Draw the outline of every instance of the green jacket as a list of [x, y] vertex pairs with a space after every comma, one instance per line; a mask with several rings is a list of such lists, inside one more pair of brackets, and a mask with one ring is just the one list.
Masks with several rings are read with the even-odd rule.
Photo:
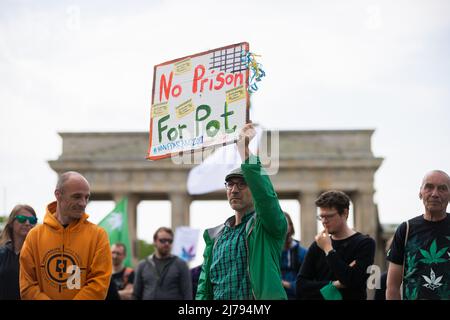
[[[278, 199], [271, 182], [261, 166], [259, 158], [252, 155], [246, 163], [241, 164], [241, 168], [252, 195], [256, 213], [247, 223], [246, 227], [247, 239], [246, 244], [248, 255], [249, 275], [254, 298], [265, 300], [287, 299], [286, 293], [282, 285], [280, 265], [280, 259], [287, 231], [287, 222], [283, 212], [280, 207]], [[223, 224], [214, 228], [205, 230], [203, 237], [206, 244], [203, 256], [204, 260], [201, 273], [199, 279], [196, 300], [213, 300], [213, 292], [209, 274], [215, 241], [224, 228]]]

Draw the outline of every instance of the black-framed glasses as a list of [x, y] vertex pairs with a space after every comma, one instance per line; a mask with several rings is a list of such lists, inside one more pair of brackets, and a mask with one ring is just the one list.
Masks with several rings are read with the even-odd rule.
[[236, 185], [239, 190], [242, 190], [246, 188], [248, 184], [242, 181], [236, 183], [232, 181], [228, 181], [224, 183], [227, 190], [232, 190], [235, 185]]
[[167, 244], [165, 243], [171, 244], [173, 243], [173, 239], [168, 239], [162, 238], [157, 240], [159, 241], [159, 242], [163, 244]]
[[322, 221], [326, 219], [329, 220], [333, 218], [333, 217], [337, 215], [337, 213], [332, 213], [334, 214], [324, 215], [317, 215], [317, 219], [318, 221]]
[[36, 224], [38, 220], [37, 218], [33, 216], [29, 216], [17, 215], [15, 218], [18, 222], [22, 224], [26, 222], [28, 219], [28, 221], [31, 225], [35, 225]]

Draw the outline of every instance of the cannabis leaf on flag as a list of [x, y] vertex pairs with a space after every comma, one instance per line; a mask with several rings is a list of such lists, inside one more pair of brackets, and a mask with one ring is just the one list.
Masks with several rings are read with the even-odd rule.
[[132, 258], [131, 243], [129, 238], [128, 221], [127, 208], [128, 200], [125, 196], [121, 201], [118, 202], [116, 206], [111, 213], [110, 213], [97, 224], [104, 229], [108, 233], [110, 244], [112, 245], [115, 243], [120, 242], [124, 244], [126, 248], [126, 257], [124, 261], [124, 265], [128, 267], [132, 267]]

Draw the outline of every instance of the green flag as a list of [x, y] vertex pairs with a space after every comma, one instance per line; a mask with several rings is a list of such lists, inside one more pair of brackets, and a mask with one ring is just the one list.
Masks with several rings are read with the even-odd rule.
[[120, 242], [124, 244], [127, 252], [126, 257], [124, 261], [124, 265], [128, 267], [132, 267], [131, 258], [132, 253], [131, 250], [131, 245], [129, 237], [128, 226], [128, 221], [127, 208], [128, 200], [125, 196], [121, 201], [119, 201], [113, 211], [110, 213], [97, 224], [102, 227], [103, 227], [109, 236], [109, 240], [111, 245], [115, 243]]

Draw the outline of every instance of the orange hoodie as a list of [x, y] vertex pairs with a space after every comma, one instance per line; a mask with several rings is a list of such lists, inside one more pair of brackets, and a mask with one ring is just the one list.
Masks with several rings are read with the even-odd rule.
[[105, 230], [86, 220], [89, 216], [85, 213], [82, 218], [70, 224], [65, 229], [55, 217], [56, 207], [56, 202], [52, 202], [47, 207], [44, 223], [33, 228], [27, 236], [20, 253], [20, 291], [22, 299], [57, 299], [61, 300], [78, 299], [105, 299], [109, 286], [112, 269], [112, 260], [108, 236]]

